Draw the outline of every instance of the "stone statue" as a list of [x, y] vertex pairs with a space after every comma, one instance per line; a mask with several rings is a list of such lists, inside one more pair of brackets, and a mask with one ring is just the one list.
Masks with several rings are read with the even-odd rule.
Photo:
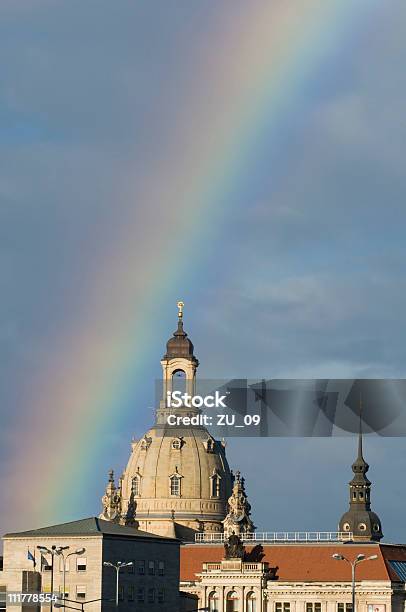
[[105, 493], [102, 498], [102, 504], [103, 510], [99, 517], [99, 518], [115, 522], [120, 522], [121, 516], [121, 490], [118, 486], [117, 489], [114, 482], [114, 474], [113, 470], [110, 470], [109, 475], [109, 480], [106, 489]]
[[232, 494], [228, 500], [228, 513], [223, 522], [223, 527], [225, 535], [235, 534], [239, 535], [251, 533], [256, 529], [250, 517], [251, 506], [248, 502], [245, 487], [244, 480], [238, 470], [234, 476]]
[[231, 535], [228, 537], [228, 541], [224, 544], [225, 552], [225, 559], [244, 559], [245, 550], [241, 538], [233, 531]]

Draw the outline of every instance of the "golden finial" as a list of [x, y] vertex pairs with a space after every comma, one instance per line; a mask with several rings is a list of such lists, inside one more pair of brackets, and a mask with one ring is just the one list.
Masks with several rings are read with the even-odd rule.
[[183, 318], [183, 313], [184, 303], [183, 301], [179, 301], [177, 302], [178, 310], [178, 318], [181, 319]]

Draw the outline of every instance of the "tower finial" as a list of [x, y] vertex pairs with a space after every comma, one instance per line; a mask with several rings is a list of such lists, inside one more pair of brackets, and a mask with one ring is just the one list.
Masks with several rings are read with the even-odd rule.
[[359, 458], [363, 458], [363, 450], [362, 429], [362, 396], [360, 392], [359, 407], [359, 429], [358, 450], [358, 456]]
[[179, 301], [177, 302], [178, 310], [178, 319], [181, 320], [183, 319], [183, 315], [184, 303], [183, 301]]

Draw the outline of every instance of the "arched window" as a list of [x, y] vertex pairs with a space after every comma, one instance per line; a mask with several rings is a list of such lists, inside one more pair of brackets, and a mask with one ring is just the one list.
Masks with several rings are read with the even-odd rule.
[[179, 497], [181, 493], [181, 478], [180, 476], [175, 474], [170, 479], [170, 495]]
[[176, 391], [180, 391], [181, 393], [185, 393], [186, 391], [186, 375], [184, 371], [180, 369], [173, 371], [172, 378], [172, 392]]
[[247, 594], [246, 599], [246, 612], [256, 612], [256, 596], [254, 591], [251, 591]]
[[140, 495], [141, 485], [141, 478], [138, 474], [133, 477], [132, 484], [133, 484], [132, 491], [136, 497]]
[[238, 594], [234, 591], [230, 591], [227, 595], [226, 604], [226, 612], [238, 612], [239, 602]]
[[214, 474], [211, 478], [211, 497], [212, 497], [216, 498], [220, 496], [220, 477], [216, 474]]
[[208, 604], [209, 612], [218, 612], [219, 608], [219, 600], [217, 591], [213, 591], [209, 593]]

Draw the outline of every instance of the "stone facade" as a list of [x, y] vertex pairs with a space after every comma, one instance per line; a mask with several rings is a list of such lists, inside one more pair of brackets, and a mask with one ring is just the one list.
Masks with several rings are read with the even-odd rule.
[[[133, 565], [120, 570], [119, 579], [120, 610], [124, 612], [136, 609], [147, 609], [152, 612], [164, 611], [179, 612], [179, 541], [161, 538], [130, 528], [114, 525], [114, 529], [109, 528], [109, 523], [92, 518], [59, 526], [4, 536], [4, 568], [0, 575], [0, 586], [6, 587], [8, 591], [30, 591], [38, 589], [43, 592], [51, 592], [51, 572], [41, 561], [41, 554], [37, 547], [70, 546], [66, 554], [85, 547], [85, 552], [80, 556], [72, 555], [67, 560], [67, 570], [65, 574], [65, 588], [66, 598], [74, 602], [68, 604], [73, 607], [92, 600], [104, 600], [86, 604], [86, 612], [107, 612], [114, 609], [116, 592], [116, 572], [113, 568], [104, 566], [104, 562], [131, 561]], [[63, 563], [60, 557], [54, 555], [53, 592], [63, 593]], [[36, 568], [27, 557], [28, 550], [36, 557]], [[43, 553], [43, 559], [51, 565], [51, 555]], [[81, 534], [72, 535], [74, 525]]]
[[249, 560], [237, 559], [225, 559], [223, 547], [206, 545], [187, 545], [181, 552], [181, 589], [199, 597], [199, 608], [206, 607], [213, 612], [351, 612], [352, 591], [351, 570], [347, 563], [333, 560], [332, 555], [337, 551], [353, 560], [358, 554], [377, 555], [378, 559], [360, 564], [357, 569], [356, 580], [356, 612], [404, 612], [406, 597], [404, 580], [393, 570], [393, 561], [406, 565], [406, 546], [337, 544], [322, 545], [266, 545], [254, 547], [250, 546], [247, 550]]

